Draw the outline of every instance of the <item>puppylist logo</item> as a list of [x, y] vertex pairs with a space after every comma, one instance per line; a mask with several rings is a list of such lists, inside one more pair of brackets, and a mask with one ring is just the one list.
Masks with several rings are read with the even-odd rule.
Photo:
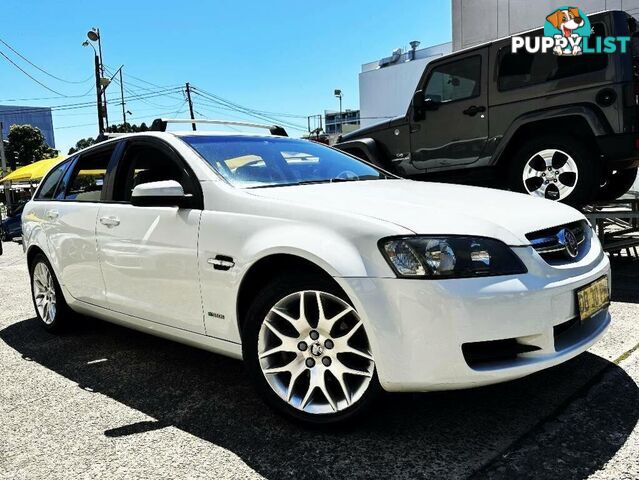
[[551, 52], [556, 55], [563, 56], [572, 56], [584, 54], [626, 52], [630, 41], [630, 37], [592, 36], [592, 29], [589, 19], [578, 7], [564, 6], [556, 9], [547, 16], [544, 25], [544, 36], [512, 36], [511, 52], [516, 53], [522, 49], [530, 53], [546, 53]]

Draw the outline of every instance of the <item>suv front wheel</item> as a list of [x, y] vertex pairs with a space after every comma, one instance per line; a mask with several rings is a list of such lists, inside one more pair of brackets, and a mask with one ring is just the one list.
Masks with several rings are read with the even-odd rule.
[[595, 157], [581, 141], [571, 137], [562, 137], [549, 135], [527, 143], [516, 152], [509, 169], [508, 179], [510, 188], [516, 191], [551, 200], [558, 201], [576, 206], [581, 206], [593, 200], [598, 190], [599, 185], [595, 161]]

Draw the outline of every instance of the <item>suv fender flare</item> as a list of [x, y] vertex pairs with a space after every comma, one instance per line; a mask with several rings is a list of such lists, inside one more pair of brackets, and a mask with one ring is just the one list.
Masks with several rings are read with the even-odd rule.
[[589, 126], [592, 134], [597, 137], [612, 133], [610, 127], [604, 122], [593, 108], [581, 105], [574, 106], [554, 108], [546, 110], [531, 112], [521, 115], [514, 120], [498, 142], [492, 155], [491, 165], [498, 163], [502, 155], [519, 129], [529, 124], [547, 120], [551, 120], [560, 119], [564, 117], [573, 117], [577, 116], [583, 118]]
[[354, 151], [360, 151], [365, 155], [364, 161], [365, 160], [374, 165], [387, 170], [389, 166], [385, 160], [381, 150], [379, 146], [375, 140], [371, 138], [363, 138], [360, 139], [339, 143], [333, 146], [344, 152], [355, 156], [361, 158], [360, 156], [355, 154]]

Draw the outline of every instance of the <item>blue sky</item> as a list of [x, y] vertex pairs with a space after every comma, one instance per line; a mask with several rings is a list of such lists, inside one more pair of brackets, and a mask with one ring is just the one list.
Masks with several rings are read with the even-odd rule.
[[[451, 36], [450, 0], [406, 1], [371, 0], [310, 2], [296, 1], [128, 1], [112, 0], [108, 2], [3, 0], [0, 37], [35, 64], [61, 78], [85, 83], [65, 83], [48, 76], [26, 63], [1, 43], [0, 50], [48, 87], [69, 97], [58, 96], [37, 84], [0, 57], [0, 104], [46, 106], [92, 102], [95, 96], [92, 88], [93, 50], [80, 46], [90, 26], [100, 27], [105, 65], [113, 71], [124, 63], [124, 81], [131, 95], [151, 94], [160, 89], [142, 81], [163, 87], [177, 87], [187, 81], [205, 91], [256, 110], [303, 116], [339, 108], [332, 89], [342, 88], [344, 108], [359, 108], [358, 75], [362, 63], [379, 59], [398, 47], [406, 48], [410, 40], [420, 40], [423, 46], [449, 41]], [[62, 110], [54, 114], [56, 146], [65, 153], [80, 137], [95, 136], [97, 131], [95, 105], [84, 108]], [[149, 121], [160, 114], [187, 116], [181, 91], [167, 96], [149, 97], [128, 102], [133, 122]], [[196, 110], [203, 115], [214, 118], [250, 118], [233, 112], [216, 109], [209, 99], [193, 96]], [[111, 122], [121, 123], [121, 107], [115, 104], [108, 109]], [[109, 86], [109, 101], [118, 102], [119, 85]], [[305, 118], [281, 117], [295, 124], [306, 125]]]

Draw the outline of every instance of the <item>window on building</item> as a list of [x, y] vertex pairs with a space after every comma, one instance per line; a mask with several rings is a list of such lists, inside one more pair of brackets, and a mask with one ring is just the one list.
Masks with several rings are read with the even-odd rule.
[[436, 67], [432, 72], [429, 78], [425, 91], [425, 97], [440, 102], [447, 102], [461, 100], [474, 97], [480, 95], [481, 59], [479, 55], [452, 62]]

